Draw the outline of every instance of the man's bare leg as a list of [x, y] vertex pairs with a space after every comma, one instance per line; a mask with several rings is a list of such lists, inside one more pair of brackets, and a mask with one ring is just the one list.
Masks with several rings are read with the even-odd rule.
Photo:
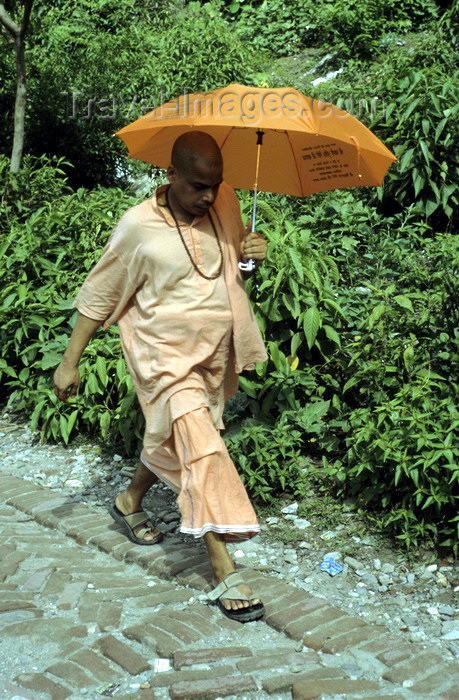
[[[220, 534], [213, 532], [208, 532], [203, 537], [205, 543], [210, 557], [211, 564], [215, 577], [216, 583], [220, 583], [228, 574], [236, 570], [233, 562], [227, 550], [226, 545]], [[225, 600], [221, 602], [227, 610], [231, 609], [235, 610], [259, 603], [260, 599], [252, 599], [251, 601], [239, 600]], [[237, 587], [241, 592], [248, 596], [252, 593], [251, 589], [247, 585], [243, 584]]]
[[[158, 477], [141, 462], [137, 468], [135, 473], [129, 485], [125, 491], [118, 495], [115, 501], [115, 505], [125, 516], [136, 512], [142, 509], [142, 500], [152, 485], [158, 481]], [[159, 530], [155, 529], [153, 532], [144, 534], [145, 541], [151, 540], [159, 534]], [[134, 529], [134, 535], [143, 527], [142, 525]]]

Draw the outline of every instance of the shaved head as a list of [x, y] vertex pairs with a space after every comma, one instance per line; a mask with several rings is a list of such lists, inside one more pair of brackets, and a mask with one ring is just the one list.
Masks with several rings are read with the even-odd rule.
[[222, 158], [220, 150], [215, 140], [209, 134], [199, 131], [190, 131], [177, 138], [173, 146], [171, 157], [171, 163], [179, 172], [188, 174], [194, 171], [199, 161], [209, 167], [213, 167], [222, 168]]

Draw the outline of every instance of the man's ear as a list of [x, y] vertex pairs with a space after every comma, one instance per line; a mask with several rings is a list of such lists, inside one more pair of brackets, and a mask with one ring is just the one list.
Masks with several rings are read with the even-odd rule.
[[172, 165], [169, 165], [166, 171], [167, 177], [170, 183], [172, 184], [176, 179], [177, 175], [177, 171], [175, 167], [171, 164]]

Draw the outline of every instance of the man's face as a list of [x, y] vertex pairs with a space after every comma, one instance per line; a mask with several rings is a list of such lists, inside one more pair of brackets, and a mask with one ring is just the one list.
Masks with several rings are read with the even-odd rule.
[[197, 160], [190, 171], [181, 172], [175, 166], [171, 165], [167, 172], [174, 198], [176, 203], [183, 213], [196, 217], [204, 216], [217, 197], [219, 187], [222, 181], [222, 167], [220, 163], [203, 160]]

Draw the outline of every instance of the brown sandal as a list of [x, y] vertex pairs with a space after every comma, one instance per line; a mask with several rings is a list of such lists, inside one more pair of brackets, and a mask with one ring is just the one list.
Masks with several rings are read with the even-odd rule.
[[[149, 517], [145, 511], [139, 511], [125, 516], [117, 507], [114, 503], [109, 512], [113, 519], [118, 523], [123, 526], [130, 541], [136, 544], [143, 545], [153, 545], [158, 543], [162, 540], [164, 536], [161, 532], [155, 537], [149, 540], [144, 540], [144, 535], [152, 532], [155, 528]], [[133, 530], [141, 525], [145, 525], [136, 535]]]

